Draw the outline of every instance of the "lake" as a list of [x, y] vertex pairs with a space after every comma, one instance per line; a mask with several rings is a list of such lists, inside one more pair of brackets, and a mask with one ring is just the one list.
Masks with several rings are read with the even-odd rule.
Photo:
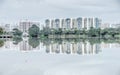
[[97, 38], [89, 39], [47, 39], [29, 38], [25, 38], [21, 39], [16, 38], [12, 39], [0, 39], [0, 75], [120, 75], [120, 39], [95, 39]]

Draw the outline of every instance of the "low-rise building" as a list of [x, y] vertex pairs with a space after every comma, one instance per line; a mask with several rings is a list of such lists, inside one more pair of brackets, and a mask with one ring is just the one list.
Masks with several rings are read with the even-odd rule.
[[110, 28], [112, 26], [108, 23], [103, 23], [105, 24], [101, 24], [101, 29]]
[[112, 23], [111, 28], [120, 28], [120, 24], [113, 24]]

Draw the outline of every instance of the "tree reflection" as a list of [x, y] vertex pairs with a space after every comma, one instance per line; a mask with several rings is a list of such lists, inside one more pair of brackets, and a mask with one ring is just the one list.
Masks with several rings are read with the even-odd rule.
[[13, 37], [13, 44], [15, 45], [17, 45], [22, 41], [24, 40], [20, 37]]
[[0, 47], [4, 46], [4, 41], [2, 40], [0, 40]]
[[40, 42], [38, 38], [29, 38], [29, 45], [33, 47], [33, 48], [37, 48], [35, 47], [39, 46]]
[[91, 45], [96, 44], [100, 44], [102, 41], [102, 39], [98, 38], [91, 38], [87, 40], [89, 41]]

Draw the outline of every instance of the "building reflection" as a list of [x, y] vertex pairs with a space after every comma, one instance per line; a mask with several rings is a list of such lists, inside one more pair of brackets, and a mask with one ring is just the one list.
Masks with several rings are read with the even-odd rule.
[[101, 50], [101, 45], [99, 44], [93, 44], [93, 45], [88, 42], [76, 42], [78, 43], [70, 42], [63, 42], [60, 44], [56, 43], [52, 43], [46, 46], [46, 53], [57, 54], [78, 54], [82, 55], [91, 54], [96, 54], [100, 52]]
[[[93, 43], [94, 41], [91, 42], [91, 41], [84, 39], [86, 40], [81, 39], [81, 40], [70, 39], [64, 40], [66, 39], [48, 39], [42, 40], [35, 38], [31, 39], [27, 38], [28, 39], [22, 39], [24, 40], [18, 39], [1, 39], [0, 44], [0, 50], [16, 50], [24, 52], [34, 51], [38, 51], [50, 54], [72, 54], [83, 55], [87, 55], [91, 54], [92, 55], [100, 53], [103, 49], [108, 48], [120, 48], [120, 44], [119, 39], [113, 40], [114, 41], [109, 40], [105, 40], [99, 41], [101, 40], [95, 40], [95, 43]], [[97, 41], [99, 42], [96, 42]]]
[[40, 50], [40, 44], [35, 41], [40, 41], [36, 39], [26, 39], [28, 40], [24, 40], [19, 43], [20, 50], [23, 51], [29, 51], [36, 50]]
[[27, 51], [32, 50], [32, 46], [30, 46], [27, 40], [26, 41], [22, 41], [20, 44], [20, 50], [23, 51]]

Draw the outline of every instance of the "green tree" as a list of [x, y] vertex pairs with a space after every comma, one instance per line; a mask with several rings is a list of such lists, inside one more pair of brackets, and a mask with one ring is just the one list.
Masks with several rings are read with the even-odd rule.
[[62, 28], [60, 28], [58, 29], [59, 35], [61, 35], [63, 31], [62, 32]]
[[84, 29], [83, 27], [82, 31], [84, 36], [85, 34], [85, 37], [88, 33], [85, 27]]
[[116, 28], [109, 28], [108, 30], [108, 34], [112, 36], [110, 37], [113, 37], [114, 39], [115, 35], [118, 35], [119, 33]]
[[104, 38], [106, 37], [104, 36], [108, 34], [108, 29], [107, 28], [102, 30], [101, 31], [101, 37]]
[[40, 30], [38, 26], [34, 25], [31, 26], [33, 27], [30, 27], [28, 31], [29, 31], [29, 36], [34, 37], [38, 37]]
[[97, 31], [98, 36], [101, 37], [101, 28], [98, 28]]
[[79, 29], [78, 31], [75, 27], [74, 34], [79, 35], [80, 31], [79, 33]]
[[95, 33], [96, 35], [95, 29], [92, 27], [91, 27], [88, 32], [88, 36], [91, 37], [96, 36]]
[[119, 26], [116, 30], [118, 35], [120, 35], [120, 28]]
[[0, 26], [0, 35], [3, 34], [3, 30]]
[[100, 35], [101, 29], [99, 27], [98, 29], [91, 27], [88, 31], [88, 36], [93, 37], [100, 37]]
[[13, 34], [14, 36], [18, 36], [18, 37], [22, 36], [23, 31], [22, 33], [19, 29], [15, 28], [13, 30]]

